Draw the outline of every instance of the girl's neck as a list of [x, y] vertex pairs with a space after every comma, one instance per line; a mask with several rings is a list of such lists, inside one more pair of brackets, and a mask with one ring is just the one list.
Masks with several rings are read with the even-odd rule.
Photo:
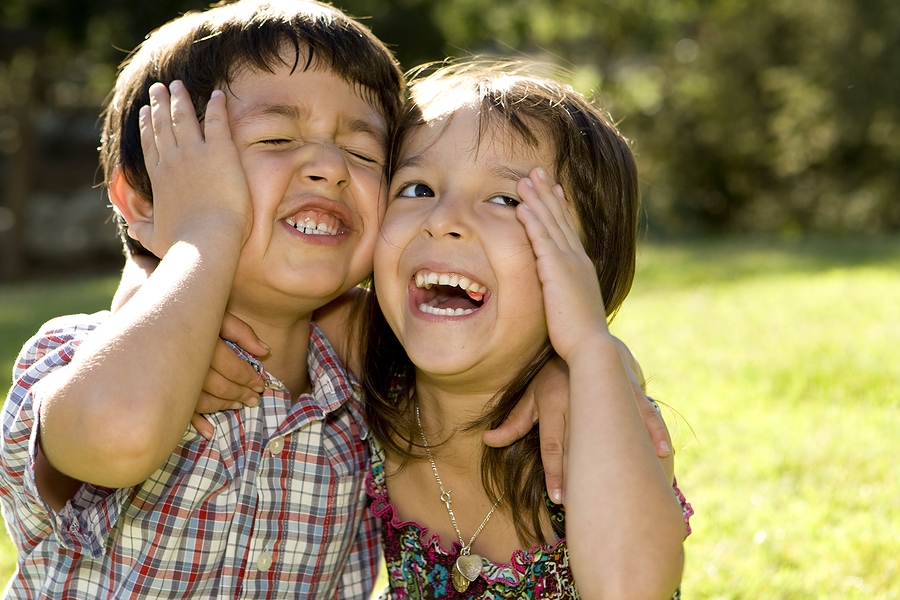
[[469, 468], [472, 456], [480, 457], [484, 444], [481, 437], [487, 427], [467, 429], [470, 424], [477, 420], [486, 412], [497, 395], [498, 391], [464, 387], [417, 372], [416, 385], [416, 395], [423, 432], [434, 455], [462, 467]]

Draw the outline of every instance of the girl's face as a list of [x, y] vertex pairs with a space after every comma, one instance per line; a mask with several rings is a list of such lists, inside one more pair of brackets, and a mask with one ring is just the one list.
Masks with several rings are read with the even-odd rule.
[[531, 149], [497, 126], [478, 137], [478, 116], [475, 109], [465, 108], [416, 129], [408, 138], [390, 188], [390, 201], [375, 252], [375, 283], [380, 305], [388, 322], [419, 371], [439, 380], [448, 380], [472, 393], [496, 391], [532, 359], [547, 337], [542, 295], [531, 245], [516, 215], [516, 183], [536, 166], [555, 172], [550, 148]]

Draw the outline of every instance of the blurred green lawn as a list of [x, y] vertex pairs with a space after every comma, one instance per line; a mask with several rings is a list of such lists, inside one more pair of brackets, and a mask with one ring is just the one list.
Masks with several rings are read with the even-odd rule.
[[[900, 238], [790, 241], [729, 240], [643, 245], [634, 290], [612, 327], [633, 349], [649, 378], [649, 392], [672, 408], [667, 416], [675, 438], [679, 483], [696, 510], [692, 535], [686, 543], [685, 599], [900, 599], [900, 469], [893, 460], [900, 428]], [[48, 317], [66, 312], [91, 311], [107, 306], [116, 279], [93, 279], [69, 283], [0, 286], [0, 366], [7, 374], [20, 345]], [[8, 542], [0, 544], [0, 579], [6, 580], [13, 570], [14, 552]]]

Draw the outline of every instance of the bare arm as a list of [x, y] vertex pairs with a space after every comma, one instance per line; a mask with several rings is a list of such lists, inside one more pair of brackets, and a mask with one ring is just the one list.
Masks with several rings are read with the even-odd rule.
[[[184, 433], [193, 411], [211, 359], [240, 251], [250, 225], [249, 195], [240, 168], [199, 176], [195, 161], [206, 160], [219, 165], [240, 165], [227, 125], [223, 95], [211, 99], [205, 123], [205, 140], [185, 91], [174, 86], [172, 101], [164, 87], [156, 86], [151, 90], [152, 116], [143, 112], [141, 124], [145, 155], [157, 202], [150, 208], [121, 178], [110, 185], [129, 221], [130, 232], [164, 259], [134, 295], [83, 343], [71, 364], [38, 383], [41, 447], [51, 467], [71, 478], [110, 487], [130, 486], [144, 480], [166, 460]], [[180, 124], [176, 140], [172, 120]]]
[[659, 461], [634, 400], [632, 386], [616, 342], [606, 328], [606, 317], [593, 265], [582, 248], [558, 187], [552, 188], [542, 173], [534, 171], [528, 180], [520, 182], [517, 189], [525, 203], [516, 208], [535, 250], [551, 342], [568, 366], [570, 393], [568, 450], [565, 462], [566, 484], [565, 488], [567, 541], [572, 570], [582, 598], [669, 598], [677, 587], [682, 573], [685, 530], [679, 503], [672, 490], [671, 482]]

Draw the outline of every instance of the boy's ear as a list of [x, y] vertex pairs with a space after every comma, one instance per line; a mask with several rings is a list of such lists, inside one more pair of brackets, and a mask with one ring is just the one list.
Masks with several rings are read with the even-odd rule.
[[131, 232], [131, 227], [137, 224], [139, 229], [142, 224], [153, 225], [153, 207], [152, 203], [136, 192], [126, 179], [120, 166], [115, 168], [108, 189], [110, 200], [129, 226]]

